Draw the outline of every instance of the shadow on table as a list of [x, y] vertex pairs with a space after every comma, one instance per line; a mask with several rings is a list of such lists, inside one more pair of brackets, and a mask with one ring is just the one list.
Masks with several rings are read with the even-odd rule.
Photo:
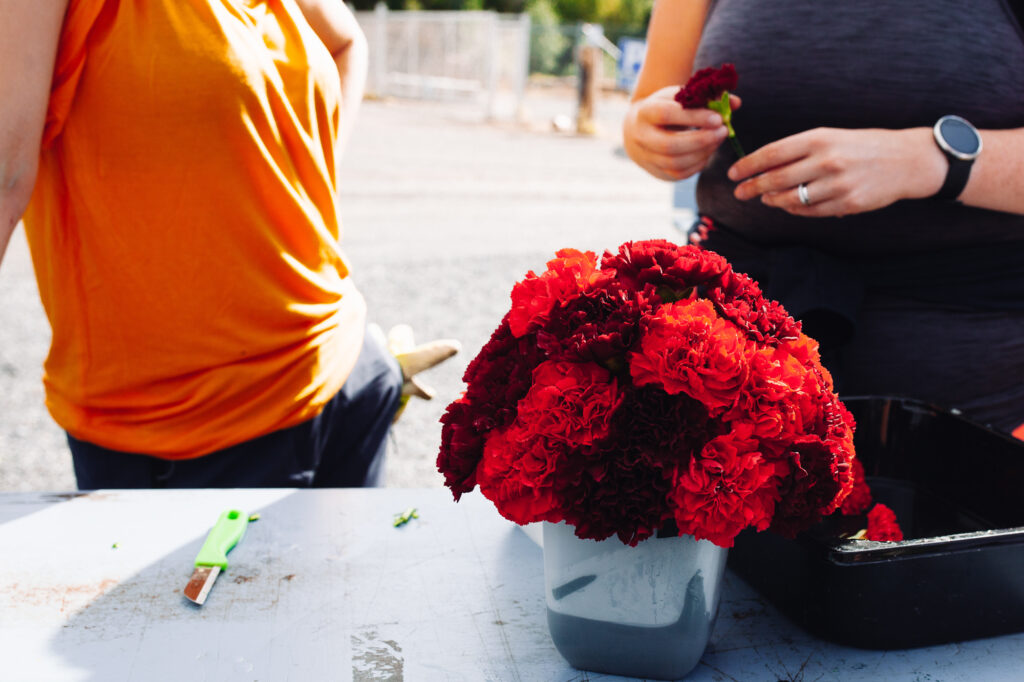
[[[73, 614], [49, 645], [64, 669], [80, 671], [82, 680], [187, 679], [236, 680], [332, 679], [377, 680], [428, 679], [553, 679], [569, 669], [552, 646], [546, 627], [540, 548], [471, 495], [456, 506], [447, 495], [415, 490], [376, 498], [373, 491], [322, 490], [293, 493], [258, 510], [261, 515], [229, 557], [229, 569], [220, 575], [203, 607], [192, 604], [181, 595], [205, 533], [172, 550]], [[401, 528], [391, 526], [399, 505], [417, 506], [421, 518]]]

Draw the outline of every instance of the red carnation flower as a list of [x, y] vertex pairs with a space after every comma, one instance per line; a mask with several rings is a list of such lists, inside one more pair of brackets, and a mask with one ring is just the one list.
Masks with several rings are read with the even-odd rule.
[[838, 445], [814, 436], [805, 436], [798, 439], [791, 447], [789, 454], [793, 474], [780, 488], [781, 498], [771, 525], [772, 530], [790, 538], [807, 529], [825, 515], [832, 513], [841, 502], [840, 495], [842, 487], [836, 479], [839, 459], [837, 455]]
[[514, 336], [521, 337], [530, 329], [543, 324], [554, 305], [570, 296], [585, 290], [608, 275], [597, 270], [596, 255], [592, 252], [582, 252], [572, 249], [563, 249], [556, 253], [556, 258], [548, 262], [548, 270], [538, 276], [531, 270], [521, 282], [515, 285], [511, 293], [512, 305], [509, 315], [510, 328]]
[[481, 433], [494, 428], [502, 428], [515, 420], [515, 403], [526, 394], [532, 384], [533, 369], [546, 358], [533, 336], [513, 337], [507, 316], [478, 354], [470, 363], [462, 377], [467, 385], [465, 397], [473, 406], [472, 422]]
[[697, 71], [679, 91], [675, 96], [675, 100], [688, 109], [706, 108], [713, 101], [720, 100], [723, 94], [735, 90], [738, 83], [738, 75], [733, 63], [725, 63], [719, 68], [708, 67]]
[[436, 467], [444, 476], [446, 485], [452, 492], [456, 501], [460, 499], [461, 495], [472, 490], [476, 485], [476, 470], [483, 453], [484, 439], [473, 424], [475, 412], [469, 402], [464, 399], [459, 399], [450, 404], [442, 418], [441, 447]]
[[733, 64], [727, 63], [718, 69], [712, 68], [701, 69], [692, 76], [684, 87], [679, 90], [674, 99], [687, 109], [708, 108], [720, 114], [728, 132], [728, 136], [738, 157], [744, 156], [743, 151], [736, 138], [731, 119], [732, 112], [730, 98], [730, 91], [734, 90], [738, 83], [738, 76]]
[[[554, 487], [550, 484], [549, 475], [554, 470], [556, 462], [561, 464], [563, 459], [559, 446], [549, 447], [543, 443], [542, 453], [536, 453], [538, 442], [530, 443], [530, 438], [519, 429], [494, 430], [487, 438], [483, 457], [478, 469], [477, 478], [483, 495], [494, 502], [502, 515], [515, 523], [522, 524], [545, 520], [560, 521], [559, 504]], [[535, 470], [524, 473], [521, 469], [524, 459], [528, 460], [528, 467], [542, 467], [543, 473], [538, 476]]]
[[879, 503], [874, 506], [867, 514], [867, 528], [865, 536], [867, 540], [887, 542], [898, 542], [904, 539], [902, 531], [897, 521], [895, 513], [888, 507]]
[[537, 333], [537, 344], [550, 359], [572, 361], [590, 360], [608, 366], [618, 363], [624, 367], [625, 355], [639, 337], [641, 316], [659, 302], [651, 289], [633, 293], [620, 287], [606, 286], [581, 293], [552, 310], [548, 321]]
[[704, 404], [712, 416], [719, 415], [734, 404], [749, 375], [749, 363], [755, 349], [733, 324], [718, 317], [712, 305], [702, 298], [664, 305], [647, 321], [638, 352], [630, 353], [630, 366], [633, 379], [638, 386], [655, 383], [670, 394], [684, 393]]
[[684, 394], [670, 395], [654, 385], [635, 388], [627, 393], [615, 417], [612, 431], [615, 437], [608, 439], [605, 449], [616, 449], [620, 453], [615, 462], [625, 466], [641, 465], [667, 472], [670, 479], [676, 469], [686, 469], [692, 456], [698, 455], [710, 440], [726, 431], [727, 427], [718, 420], [711, 419], [703, 404]]
[[853, 486], [850, 493], [843, 502], [840, 509], [843, 515], [858, 515], [864, 513], [871, 504], [873, 500], [871, 492], [866, 482], [863, 465], [859, 459], [855, 459], [852, 464], [853, 478]]
[[609, 434], [612, 415], [621, 401], [617, 383], [607, 370], [593, 363], [573, 363], [548, 361], [538, 366], [533, 375], [533, 384], [526, 396], [519, 402], [517, 422], [531, 433], [575, 447], [592, 445]]
[[613, 465], [599, 478], [585, 473], [579, 486], [566, 491], [565, 521], [575, 527], [577, 537], [602, 540], [616, 534], [624, 544], [634, 546], [653, 535], [671, 521], [673, 514], [668, 502], [672, 486], [671, 481], [659, 470], [639, 464], [629, 465]]
[[757, 439], [751, 437], [749, 429], [740, 428], [710, 441], [698, 457], [693, 458], [688, 469], [679, 476], [670, 498], [674, 508], [676, 522], [681, 532], [688, 533], [699, 539], [708, 539], [721, 547], [732, 547], [735, 536], [748, 525], [762, 531], [769, 527], [776, 503], [779, 499], [778, 480], [788, 472], [785, 462], [768, 461], [762, 456]]
[[739, 398], [726, 417], [730, 420], [747, 421], [751, 423], [756, 436], [763, 439], [789, 440], [805, 432], [805, 424], [813, 423], [808, 414], [816, 405], [811, 398], [817, 391], [807, 391], [809, 374], [805, 367], [794, 357], [776, 348], [762, 348], [754, 353], [750, 360], [750, 378]]

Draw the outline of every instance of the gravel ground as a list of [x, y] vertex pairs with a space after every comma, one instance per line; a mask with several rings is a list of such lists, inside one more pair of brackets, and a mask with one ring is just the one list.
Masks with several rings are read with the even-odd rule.
[[[619, 126], [626, 104], [622, 96], [608, 96], [599, 104], [599, 135], [590, 138], [555, 132], [550, 123], [557, 114], [573, 115], [573, 91], [545, 89], [528, 92], [524, 119], [485, 122], [476, 106], [387, 100], [365, 102], [341, 176], [345, 230], [343, 242], [369, 306], [371, 320], [385, 329], [400, 322], [412, 325], [419, 340], [450, 336], [463, 342], [463, 353], [423, 376], [438, 391], [434, 401], [411, 403], [392, 433], [386, 482], [393, 487], [432, 487], [442, 485], [434, 464], [440, 439], [439, 418], [447, 404], [462, 392], [461, 374], [507, 310], [509, 289], [528, 269], [540, 269], [558, 247], [609, 249], [628, 239], [680, 236], [671, 227], [671, 188], [637, 169], [622, 153]], [[0, 490], [66, 490], [75, 486], [63, 434], [45, 411], [40, 376], [50, 334], [39, 301], [23, 234], [18, 229], [0, 271]]]

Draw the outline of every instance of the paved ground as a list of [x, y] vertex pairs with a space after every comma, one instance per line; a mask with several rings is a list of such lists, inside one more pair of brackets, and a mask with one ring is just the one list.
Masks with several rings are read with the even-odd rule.
[[[599, 105], [600, 136], [589, 138], [553, 132], [549, 120], [559, 113], [573, 116], [572, 91], [530, 91], [523, 121], [484, 122], [477, 107], [394, 101], [366, 102], [342, 174], [345, 245], [370, 306], [371, 318], [385, 329], [401, 321], [413, 325], [419, 338], [456, 337], [464, 343], [463, 353], [424, 377], [439, 392], [435, 401], [412, 403], [394, 430], [388, 469], [388, 486], [438, 486], [442, 482], [434, 467], [440, 436], [438, 419], [448, 402], [460, 395], [462, 372], [507, 310], [509, 289], [527, 270], [541, 268], [556, 249], [568, 246], [602, 251], [629, 239], [656, 237], [679, 238], [671, 226], [671, 187], [646, 176], [622, 154], [618, 130], [625, 103], [621, 97], [605, 98]], [[45, 412], [39, 374], [50, 335], [39, 303], [23, 237], [19, 229], [0, 270], [0, 490], [71, 489], [75, 485], [62, 433]]]

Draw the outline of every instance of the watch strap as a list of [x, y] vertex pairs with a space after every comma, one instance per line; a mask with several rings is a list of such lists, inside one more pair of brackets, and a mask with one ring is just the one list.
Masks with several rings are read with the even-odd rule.
[[973, 160], [967, 161], [957, 158], [950, 154], [944, 152], [949, 164], [947, 174], [944, 182], [942, 186], [935, 196], [938, 200], [955, 201], [963, 191], [968, 181]]

